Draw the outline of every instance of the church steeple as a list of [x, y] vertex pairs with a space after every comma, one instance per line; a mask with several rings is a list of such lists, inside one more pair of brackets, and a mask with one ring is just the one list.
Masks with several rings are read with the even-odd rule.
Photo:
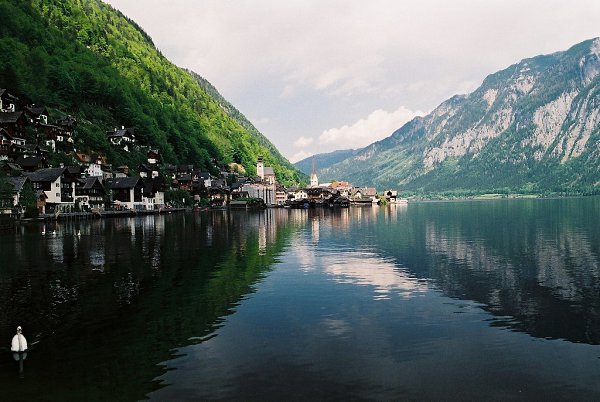
[[314, 158], [313, 157], [312, 164], [312, 172], [310, 182], [310, 186], [313, 187], [318, 187], [318, 178], [316, 173], [315, 162]]

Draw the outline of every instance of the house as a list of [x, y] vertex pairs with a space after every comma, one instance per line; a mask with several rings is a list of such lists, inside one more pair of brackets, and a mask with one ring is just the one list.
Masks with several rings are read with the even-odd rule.
[[377, 193], [375, 188], [370, 188], [367, 187], [363, 188], [357, 188], [353, 189], [352, 193], [350, 198], [352, 202], [357, 203], [371, 203], [376, 199]]
[[159, 173], [157, 165], [153, 164], [141, 164], [138, 168], [138, 170], [140, 177], [147, 178], [147, 177], [152, 178], [159, 176]]
[[208, 195], [210, 202], [211, 206], [219, 206], [217, 207], [226, 206], [228, 204], [231, 198], [231, 195], [229, 190], [225, 188], [219, 188], [213, 187], [208, 190]]
[[121, 165], [116, 168], [115, 177], [117, 178], [128, 177], [129, 173], [129, 167], [126, 165]]
[[288, 198], [288, 194], [285, 188], [286, 187], [284, 187], [280, 185], [276, 185], [275, 200], [275, 205], [279, 206], [283, 206], [286, 202]]
[[112, 195], [111, 199], [114, 206], [126, 208], [131, 210], [142, 209], [144, 208], [143, 200], [144, 182], [139, 176], [135, 177], [119, 177], [106, 180], [106, 187]]
[[78, 179], [83, 177], [84, 175], [85, 169], [82, 165], [78, 165], [76, 166], [68, 166], [66, 167], [70, 175]]
[[397, 191], [395, 190], [388, 190], [384, 191], [384, 196], [386, 199], [387, 200], [392, 203], [396, 203], [397, 201]]
[[9, 131], [3, 128], [0, 128], [0, 160], [13, 160], [19, 156], [25, 153], [26, 149], [26, 142], [24, 138], [16, 137], [10, 134]]
[[103, 177], [103, 167], [105, 158], [99, 155], [92, 156], [88, 154], [82, 153], [74, 153], [74, 155], [77, 160], [84, 168], [82, 174], [86, 177]]
[[67, 115], [55, 120], [54, 125], [55, 125], [61, 128], [66, 132], [67, 132], [70, 137], [73, 137], [74, 132], [77, 125], [77, 121], [76, 120], [73, 116], [69, 115]]
[[307, 194], [309, 200], [314, 201], [317, 203], [323, 203], [330, 199], [333, 195], [337, 195], [337, 191], [336, 193], [335, 190], [331, 190], [326, 188], [315, 187], [317, 188], [309, 188], [305, 190]]
[[156, 149], [149, 149], [147, 153], [147, 160], [148, 164], [154, 165], [156, 164], [160, 164], [161, 160], [159, 151]]
[[125, 128], [123, 125], [120, 130], [116, 128], [112, 131], [108, 131], [106, 134], [107, 138], [113, 145], [122, 147], [125, 151], [129, 152], [129, 147], [133, 145], [135, 142], [134, 128]]
[[28, 105], [23, 110], [28, 119], [28, 120], [31, 125], [40, 124], [48, 124], [48, 112], [46, 108], [42, 106]]
[[59, 148], [63, 150], [71, 150], [73, 147], [73, 140], [71, 132], [63, 129], [62, 127], [55, 125], [39, 123], [37, 125], [39, 131], [43, 134], [44, 140], [47, 146], [51, 148], [53, 152], [56, 152], [56, 149]]
[[23, 155], [28, 156], [26, 157], [39, 156], [47, 157], [48, 153], [48, 150], [37, 142], [35, 143], [27, 144], [27, 142], [24, 146], [24, 151]]
[[293, 198], [296, 200], [308, 199], [308, 194], [306, 190], [304, 189], [299, 189], [293, 194]]
[[13, 139], [8, 132], [4, 129], [0, 127], [0, 160], [7, 160], [12, 158], [13, 147], [11, 146], [13, 143]]
[[246, 183], [241, 187], [240, 191], [247, 193], [249, 197], [254, 198], [259, 198], [263, 200], [266, 205], [275, 205], [276, 199], [276, 188], [275, 184], [259, 183]]
[[9, 134], [13, 139], [17, 139], [22, 140], [24, 146], [25, 139], [25, 129], [28, 123], [25, 114], [22, 112], [4, 112], [0, 114], [0, 128], [4, 128]]
[[165, 195], [166, 185], [165, 180], [159, 176], [154, 178], [148, 178], [143, 180], [144, 184], [144, 188], [143, 192], [142, 201], [144, 209], [148, 210], [161, 209], [165, 207]]
[[72, 210], [75, 204], [75, 184], [78, 178], [73, 176], [67, 168], [47, 168], [25, 173], [25, 174], [31, 181], [35, 190], [44, 192], [46, 211], [50, 213], [63, 212]]
[[211, 172], [201, 172], [199, 173], [199, 177], [198, 179], [203, 182], [205, 187], [207, 188], [211, 188], [209, 187], [213, 186], [213, 181], [217, 179], [209, 173]]
[[11, 94], [5, 89], [0, 89], [0, 112], [15, 112], [17, 109], [20, 102], [19, 98]]
[[103, 210], [106, 200], [108, 197], [108, 193], [99, 177], [89, 177], [78, 180], [75, 188], [75, 204], [84, 210]]
[[20, 166], [23, 171], [29, 172], [33, 172], [39, 169], [44, 169], [49, 167], [46, 157], [41, 155], [33, 156], [20, 155], [16, 158], [14, 162], [16, 165]]

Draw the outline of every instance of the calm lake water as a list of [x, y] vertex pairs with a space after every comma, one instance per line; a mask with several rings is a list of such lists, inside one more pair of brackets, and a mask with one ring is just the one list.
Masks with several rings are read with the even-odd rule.
[[[158, 401], [217, 400], [600, 400], [600, 198], [572, 199], [429, 203], [392, 207], [369, 207], [340, 210], [269, 210], [262, 212], [219, 212], [183, 213], [151, 217], [61, 223], [55, 225], [30, 225], [0, 235], [0, 401], [154, 400]], [[9, 350], [10, 340], [19, 324], [31, 345], [21, 373]]]

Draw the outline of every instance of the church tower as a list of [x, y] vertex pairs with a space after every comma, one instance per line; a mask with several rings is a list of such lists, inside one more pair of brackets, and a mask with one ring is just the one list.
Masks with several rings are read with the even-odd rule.
[[318, 178], [316, 172], [315, 165], [315, 161], [313, 157], [312, 166], [312, 172], [310, 182], [310, 187], [318, 187]]
[[257, 174], [257, 176], [261, 178], [262, 179], [264, 179], [264, 167], [263, 158], [262, 156], [258, 156], [256, 168]]

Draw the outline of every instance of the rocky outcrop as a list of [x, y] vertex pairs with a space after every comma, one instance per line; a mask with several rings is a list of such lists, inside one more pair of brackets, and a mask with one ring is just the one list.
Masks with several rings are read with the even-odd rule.
[[597, 168], [600, 158], [600, 38], [578, 44], [566, 51], [527, 59], [487, 77], [479, 88], [470, 94], [454, 97], [444, 102], [427, 116], [411, 121], [387, 138], [357, 151], [350, 157], [321, 171], [323, 179], [337, 179], [384, 187], [398, 187], [436, 191], [456, 189], [533, 188], [541, 189], [592, 188], [600, 181], [600, 174]]

